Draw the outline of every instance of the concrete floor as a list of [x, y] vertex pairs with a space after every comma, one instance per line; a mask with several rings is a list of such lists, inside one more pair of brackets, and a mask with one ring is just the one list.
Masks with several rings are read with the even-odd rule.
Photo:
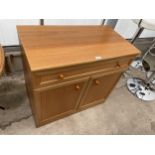
[[0, 134], [58, 134], [73, 134], [77, 135], [86, 134], [88, 135], [93, 134], [93, 135], [112, 134], [122, 135], [127, 134], [134, 134], [138, 135], [145, 134], [155, 134], [155, 101], [151, 102], [143, 102], [139, 100], [134, 96], [129, 93], [125, 85], [125, 80], [122, 78], [104, 104], [101, 104], [81, 112], [72, 115], [49, 124], [39, 128], [35, 127], [34, 121], [32, 116], [26, 119], [22, 119], [21, 121], [13, 123], [4, 129], [0, 129]]
[[[126, 82], [124, 78], [121, 79], [113, 91], [104, 104], [101, 104], [81, 112], [59, 120], [39, 128], [36, 128], [34, 122], [33, 118], [31, 115], [30, 106], [29, 108], [28, 100], [25, 100], [25, 104], [13, 110], [10, 109], [9, 113], [9, 118], [7, 115], [4, 121], [2, 120], [4, 124], [2, 125], [8, 124], [5, 128], [0, 128], [0, 134], [76, 134], [74, 135], [81, 134], [101, 134], [99, 135], [106, 134], [117, 134], [121, 135], [126, 134], [134, 134], [138, 135], [145, 134], [155, 134], [155, 101], [149, 102], [143, 102], [138, 99], [134, 96], [129, 93], [126, 87]], [[148, 42], [146, 47], [146, 40], [144, 43], [136, 44], [136, 45], [141, 51], [145, 51], [149, 47]], [[21, 64], [21, 58], [18, 58], [17, 65], [13, 68], [18, 68]], [[4, 118], [3, 112], [0, 115], [0, 119]], [[1, 119], [0, 124], [2, 124]], [[14, 123], [10, 123], [12, 121]], [[11, 119], [10, 117], [11, 113]], [[9, 123], [7, 121], [10, 121]]]

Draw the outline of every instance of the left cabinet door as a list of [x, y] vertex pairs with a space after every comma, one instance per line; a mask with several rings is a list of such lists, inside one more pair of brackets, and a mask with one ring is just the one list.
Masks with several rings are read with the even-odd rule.
[[39, 125], [42, 125], [55, 120], [76, 112], [77, 107], [79, 103], [85, 88], [87, 84], [88, 78], [84, 78], [84, 79], [70, 81], [63, 84], [59, 84], [54, 86], [50, 86], [45, 88], [43, 88], [37, 91], [35, 91], [35, 107], [37, 108], [37, 112], [39, 117], [39, 120], [36, 122], [39, 122]]

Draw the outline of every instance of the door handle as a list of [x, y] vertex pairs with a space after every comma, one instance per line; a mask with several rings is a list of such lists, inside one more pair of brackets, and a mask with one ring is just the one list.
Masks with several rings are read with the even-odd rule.
[[116, 65], [119, 69], [121, 66], [119, 62], [116, 62]]
[[64, 78], [64, 74], [60, 74], [59, 77], [62, 81]]
[[79, 85], [75, 85], [75, 90], [79, 91], [81, 88]]
[[96, 80], [94, 81], [96, 85], [99, 85], [101, 83], [100, 80]]

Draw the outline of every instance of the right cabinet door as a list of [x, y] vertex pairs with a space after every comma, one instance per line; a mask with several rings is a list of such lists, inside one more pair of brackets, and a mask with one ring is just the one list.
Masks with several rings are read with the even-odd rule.
[[104, 101], [111, 91], [119, 79], [122, 73], [123, 72], [116, 72], [118, 73], [114, 72], [116, 73], [112, 73], [105, 75], [103, 75], [93, 76], [88, 86], [85, 94], [82, 100], [81, 101], [79, 108], [79, 110], [81, 110], [90, 107], [88, 106], [92, 106], [96, 104], [101, 103]]

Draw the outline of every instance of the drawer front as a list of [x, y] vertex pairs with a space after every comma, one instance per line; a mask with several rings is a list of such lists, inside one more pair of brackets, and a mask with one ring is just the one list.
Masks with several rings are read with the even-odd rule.
[[88, 64], [77, 66], [68, 67], [59, 69], [54, 69], [50, 71], [45, 71], [38, 73], [35, 74], [34, 79], [34, 87], [37, 88], [47, 86], [54, 83], [60, 82], [64, 82], [71, 79], [84, 76], [89, 76], [97, 73], [106, 71], [119, 69], [124, 68], [126, 67], [126, 69], [131, 61], [132, 60], [128, 58], [124, 58], [122, 59], [118, 59], [109, 61], [105, 61], [101, 62], [101, 61], [96, 63]]

